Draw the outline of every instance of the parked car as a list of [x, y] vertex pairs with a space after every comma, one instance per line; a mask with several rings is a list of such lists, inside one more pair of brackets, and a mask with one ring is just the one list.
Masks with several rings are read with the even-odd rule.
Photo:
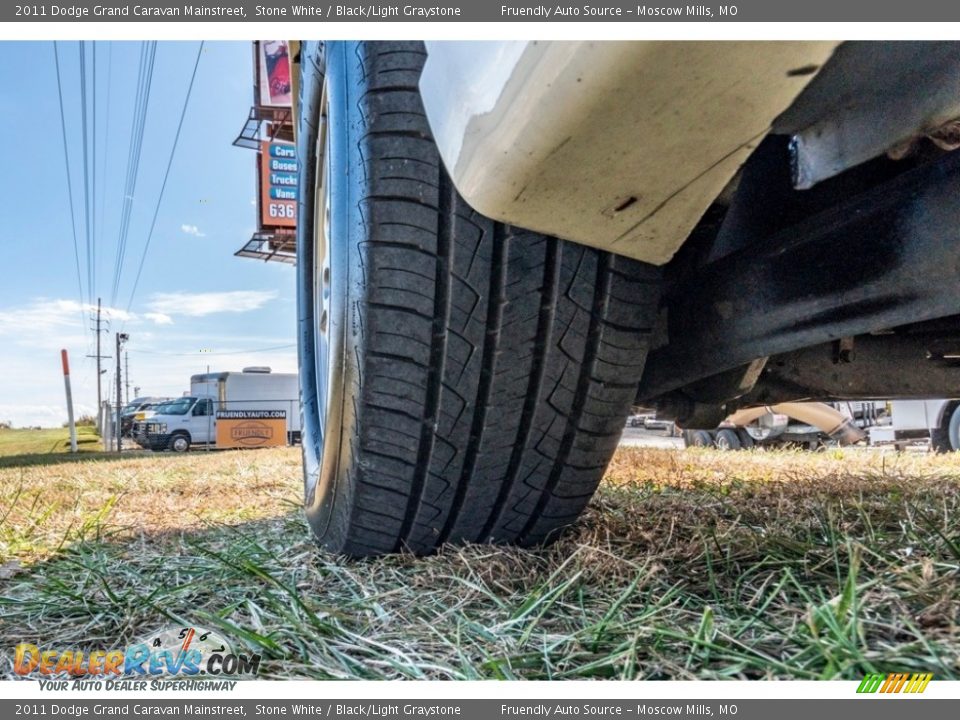
[[634, 428], [646, 427], [647, 419], [651, 416], [640, 414], [634, 414], [629, 416], [627, 423], [627, 426]]
[[739, 409], [804, 400], [941, 397], [956, 389], [960, 294], [955, 256], [960, 239], [960, 44], [949, 42], [393, 42], [294, 42], [299, 188], [297, 259], [306, 515], [321, 544], [349, 556], [405, 551], [429, 553], [446, 543], [486, 542], [534, 545], [548, 541], [577, 519], [600, 481], [633, 404], [649, 407], [686, 429], [711, 429]]
[[133, 427], [139, 415], [163, 402], [167, 401], [171, 398], [165, 397], [145, 397], [136, 398], [121, 408], [121, 435], [124, 437], [132, 437]]

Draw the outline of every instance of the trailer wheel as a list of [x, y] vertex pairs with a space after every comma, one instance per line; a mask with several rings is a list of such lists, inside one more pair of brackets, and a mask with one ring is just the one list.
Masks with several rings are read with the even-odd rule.
[[722, 428], [716, 432], [715, 441], [715, 445], [719, 450], [731, 451], [741, 449], [741, 444], [737, 433], [734, 429], [728, 428]]
[[472, 210], [458, 195], [442, 165], [417, 90], [426, 49], [418, 41], [302, 44], [298, 142], [301, 193], [298, 226], [298, 298], [306, 516], [322, 547], [358, 557], [405, 550], [423, 555], [448, 542], [543, 543], [576, 520], [592, 495], [615, 448], [636, 394], [658, 301], [659, 271], [650, 266], [496, 222]]
[[741, 449], [746, 450], [752, 449], [756, 446], [756, 442], [746, 429], [747, 428], [739, 427], [735, 430], [740, 443]]
[[945, 453], [960, 450], [960, 402], [954, 401], [945, 408], [939, 427], [933, 429], [931, 433], [931, 444], [936, 453]]
[[183, 453], [188, 451], [191, 444], [189, 435], [183, 432], [179, 432], [172, 435], [169, 441], [168, 448], [172, 451], [179, 453]]
[[712, 434], [708, 431], [704, 430], [683, 430], [683, 436], [686, 447], [713, 447], [714, 441]]

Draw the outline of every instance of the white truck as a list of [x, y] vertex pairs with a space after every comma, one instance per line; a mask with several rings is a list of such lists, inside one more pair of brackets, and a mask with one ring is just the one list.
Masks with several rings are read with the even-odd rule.
[[217, 413], [222, 412], [251, 411], [283, 411], [286, 418], [287, 443], [299, 442], [300, 437], [299, 386], [297, 373], [272, 373], [270, 367], [249, 367], [240, 372], [219, 372], [198, 374], [191, 377], [189, 394], [156, 407], [154, 415], [135, 427], [135, 439], [140, 446], [156, 451], [167, 450], [186, 452], [193, 445], [214, 445], [217, 438]]

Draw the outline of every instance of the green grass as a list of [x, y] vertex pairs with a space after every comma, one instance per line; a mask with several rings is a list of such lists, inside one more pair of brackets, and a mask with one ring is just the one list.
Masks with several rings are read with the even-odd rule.
[[0, 648], [24, 641], [53, 646], [115, 646], [165, 625], [184, 622], [215, 629], [263, 657], [262, 678], [720, 679], [724, 678], [859, 679], [867, 672], [926, 671], [938, 678], [960, 679], [960, 458], [839, 451], [825, 453], [620, 450], [585, 518], [554, 545], [538, 550], [475, 546], [447, 549], [432, 557], [346, 561], [320, 552], [310, 540], [297, 504], [300, 481], [298, 450], [279, 449], [0, 470], [0, 550], [8, 560], [0, 587]]
[[[114, 451], [103, 451], [101, 440], [93, 426], [78, 426], [77, 431], [78, 452], [73, 454], [70, 450], [69, 430], [65, 428], [57, 429], [0, 429], [0, 468], [19, 468], [37, 465], [54, 465], [80, 461], [116, 461], [120, 459]], [[137, 449], [124, 447], [124, 457], [144, 456], [151, 453]]]
[[[25, 456], [32, 458], [44, 458], [52, 462], [60, 461], [70, 454], [69, 430], [64, 427], [54, 429], [0, 429], [0, 464], [7, 465], [18, 463]], [[82, 426], [77, 428], [78, 453], [100, 452], [100, 440], [94, 427]]]

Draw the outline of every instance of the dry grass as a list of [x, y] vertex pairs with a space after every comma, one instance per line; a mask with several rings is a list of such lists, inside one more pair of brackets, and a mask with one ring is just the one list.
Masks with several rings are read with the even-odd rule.
[[0, 648], [25, 640], [42, 645], [114, 645], [171, 622], [185, 621], [216, 628], [264, 656], [261, 674], [270, 677], [400, 678], [854, 678], [869, 671], [926, 670], [941, 678], [960, 678], [960, 532], [960, 457], [845, 451], [819, 453], [620, 450], [605, 483], [583, 520], [552, 547], [537, 551], [483, 547], [451, 548], [426, 560], [403, 556], [349, 563], [317, 551], [297, 508], [301, 480], [298, 450], [273, 451], [202, 453], [0, 469], [0, 544], [6, 578], [0, 581]]
[[216, 524], [235, 525], [248, 521], [279, 516], [292, 510], [301, 481], [299, 449], [285, 449], [274, 452], [195, 452], [184, 456], [167, 453], [118, 457], [105, 454], [96, 461], [61, 463], [0, 469], [3, 503], [0, 530], [0, 559], [38, 560], [77, 541], [110, 536], [138, 537], [148, 543], [152, 537], [204, 528]]

